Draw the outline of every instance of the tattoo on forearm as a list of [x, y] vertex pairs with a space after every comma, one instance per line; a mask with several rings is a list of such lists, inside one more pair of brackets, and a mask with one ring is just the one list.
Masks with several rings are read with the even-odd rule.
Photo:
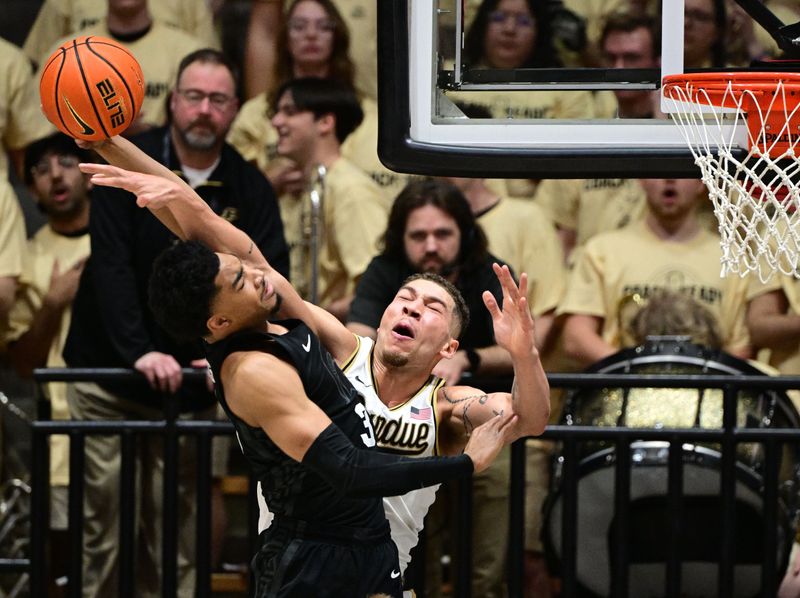
[[476, 399], [479, 404], [484, 405], [489, 400], [489, 396], [486, 394], [474, 394], [459, 398], [454, 398], [446, 389], [442, 389], [442, 394], [445, 400], [452, 405], [464, 405], [462, 412], [462, 420], [467, 438], [470, 436], [475, 427], [475, 426], [468, 414], [468, 411], [471, 405], [475, 403]]
[[492, 411], [495, 416], [503, 416], [504, 414], [504, 409], [502, 409], [499, 411], [498, 411], [494, 409]]
[[466, 396], [461, 398], [455, 398], [450, 395], [446, 389], [442, 389], [443, 396], [448, 403], [453, 404], [458, 404], [466, 402], [472, 399], [478, 399], [481, 404], [485, 404], [488, 399], [489, 398], [487, 394], [473, 395]]
[[468, 415], [468, 409], [474, 402], [475, 397], [469, 397], [473, 400], [468, 400], [465, 404], [463, 409], [463, 413], [462, 417], [466, 435], [468, 437], [470, 436], [475, 427]]
[[248, 255], [252, 254], [254, 246], [254, 244], [252, 240], [251, 239], [250, 244], [247, 254], [248, 252]]

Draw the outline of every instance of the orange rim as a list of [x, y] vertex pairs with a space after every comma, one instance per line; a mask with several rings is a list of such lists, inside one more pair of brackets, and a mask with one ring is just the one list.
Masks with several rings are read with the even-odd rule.
[[774, 157], [781, 157], [789, 150], [793, 151], [800, 140], [800, 112], [797, 108], [800, 101], [800, 73], [776, 72], [705, 72], [664, 76], [662, 87], [664, 95], [672, 100], [741, 110], [747, 117], [747, 123], [751, 150]]

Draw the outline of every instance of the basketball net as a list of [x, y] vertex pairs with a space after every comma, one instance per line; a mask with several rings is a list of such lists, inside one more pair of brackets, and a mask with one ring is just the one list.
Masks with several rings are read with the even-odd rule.
[[[762, 282], [767, 282], [776, 270], [799, 278], [800, 242], [800, 109], [800, 88], [797, 81], [783, 81], [780, 73], [768, 73], [769, 81], [739, 82], [736, 74], [717, 73], [713, 84], [690, 75], [665, 77], [664, 94], [673, 106], [673, 118], [679, 126], [699, 168], [713, 204], [721, 238], [721, 276], [736, 273], [742, 277], [755, 271]], [[750, 151], [742, 158], [739, 144], [735, 141], [746, 127]], [[723, 107], [725, 111], [709, 111], [709, 106]]]

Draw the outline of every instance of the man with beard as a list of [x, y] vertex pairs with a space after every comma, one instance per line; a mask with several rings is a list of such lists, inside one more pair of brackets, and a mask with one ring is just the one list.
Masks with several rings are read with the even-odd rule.
[[348, 328], [359, 335], [374, 338], [384, 310], [408, 276], [423, 272], [439, 274], [456, 286], [463, 295], [471, 314], [470, 323], [460, 338], [460, 348], [453, 358], [439, 364], [434, 373], [453, 385], [467, 372], [484, 376], [508, 374], [512, 371], [510, 355], [494, 343], [491, 317], [483, 306], [482, 293], [487, 290], [501, 303], [502, 289], [492, 269], [492, 262], [504, 263], [488, 253], [485, 233], [477, 223], [468, 203], [460, 191], [450, 183], [437, 180], [411, 182], [397, 197], [392, 207], [383, 240], [383, 251], [372, 260], [358, 283], [348, 318]]
[[[73, 317], [64, 351], [65, 362], [71, 367], [132, 367], [144, 374], [142, 384], [109, 384], [77, 383], [68, 388], [69, 409], [73, 419], [160, 419], [164, 418], [164, 393], [172, 393], [182, 412], [204, 419], [213, 417], [213, 396], [207, 389], [182, 385], [181, 367], [207, 365], [199, 343], [178, 344], [158, 325], [147, 305], [147, 285], [154, 259], [176, 240], [148, 211], [139, 210], [126, 192], [114, 189], [97, 190], [90, 225], [92, 257], [86, 265], [73, 309]], [[182, 176], [215, 213], [246, 232], [281, 274], [288, 273], [288, 251], [274, 194], [266, 178], [224, 141], [237, 109], [235, 69], [219, 51], [207, 49], [191, 53], [181, 61], [169, 105], [170, 125], [145, 132], [132, 140], [147, 154]], [[86, 439], [86, 469], [84, 595], [105, 596], [117, 593], [119, 438], [92, 435]], [[161, 489], [149, 487], [150, 481], [160, 480], [163, 461], [160, 449], [151, 443], [140, 443], [142, 486], [139, 522], [148, 528], [139, 537], [147, 557], [140, 560], [140, 596], [155, 594], [160, 588]], [[179, 578], [182, 592], [190, 590], [193, 583], [194, 539], [194, 495], [189, 483], [194, 477], [191, 446], [182, 450], [181, 481]]]

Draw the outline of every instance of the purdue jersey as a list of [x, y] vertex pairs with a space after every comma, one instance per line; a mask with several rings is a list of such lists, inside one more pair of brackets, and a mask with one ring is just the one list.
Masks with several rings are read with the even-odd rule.
[[[357, 337], [359, 347], [343, 369], [348, 379], [364, 399], [368, 414], [371, 419], [378, 448], [383, 452], [415, 457], [428, 457], [438, 455], [437, 436], [437, 423], [435, 415], [435, 399], [437, 391], [444, 385], [444, 380], [432, 375], [417, 393], [403, 404], [390, 408], [383, 403], [378, 396], [372, 374], [372, 358], [374, 343], [370, 338]], [[398, 548], [401, 571], [405, 571], [410, 559], [410, 551], [417, 543], [425, 515], [433, 502], [439, 484], [407, 493], [401, 496], [383, 498], [385, 513], [390, 525], [392, 538]]]
[[206, 345], [208, 358], [215, 381], [217, 397], [233, 424], [242, 450], [260, 483], [262, 497], [278, 521], [283, 517], [307, 522], [312, 530], [315, 523], [323, 527], [342, 526], [380, 530], [386, 523], [381, 502], [379, 498], [350, 498], [339, 493], [316, 473], [286, 455], [261, 428], [250, 426], [234, 414], [228, 406], [220, 373], [225, 358], [235, 351], [259, 351], [275, 355], [293, 365], [297, 371], [307, 395], [357, 447], [375, 447], [374, 434], [362, 400], [315, 335], [304, 323], [296, 320], [278, 322], [289, 331], [282, 335], [258, 331], [241, 331], [215, 343]]

